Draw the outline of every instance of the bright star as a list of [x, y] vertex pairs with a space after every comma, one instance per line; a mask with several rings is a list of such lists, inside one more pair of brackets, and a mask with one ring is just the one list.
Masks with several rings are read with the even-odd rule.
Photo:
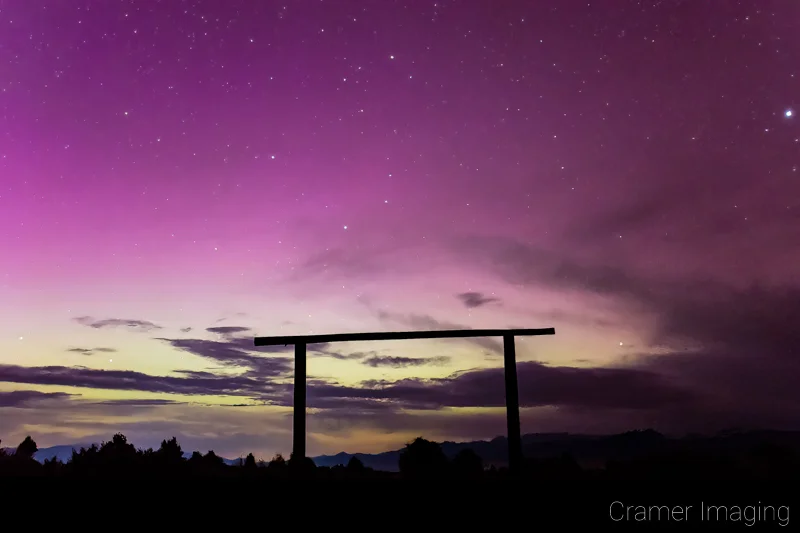
[[784, 114], [786, 118], [792, 118], [794, 113], [792, 109], [787, 109]]
[[344, 230], [347, 230], [348, 228], [347, 224], [346, 226], [345, 224], [343, 227]]

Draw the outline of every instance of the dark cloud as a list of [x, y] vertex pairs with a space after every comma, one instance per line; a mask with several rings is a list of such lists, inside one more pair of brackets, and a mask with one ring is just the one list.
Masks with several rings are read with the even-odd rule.
[[800, 333], [796, 327], [800, 322], [800, 289], [793, 287], [765, 287], [733, 288], [709, 283], [704, 291], [695, 292], [675, 290], [661, 294], [652, 304], [658, 319], [650, 341], [672, 352], [639, 356], [633, 365], [669, 376], [676, 381], [708, 392], [714, 400], [714, 408], [739, 413], [752, 423], [773, 418], [779, 410], [784, 416], [800, 417], [800, 390], [796, 385], [796, 376], [800, 375]]
[[[250, 352], [256, 351], [252, 339], [238, 339], [230, 338], [223, 341], [216, 341], [200, 339], [174, 339], [158, 338], [174, 347], [201, 357], [212, 360], [224, 366], [235, 367], [246, 369], [253, 375], [262, 376], [278, 376], [289, 373], [293, 367], [293, 359], [288, 357], [267, 356], [267, 357], [256, 355]], [[270, 353], [282, 353], [293, 349], [294, 347], [274, 346], [259, 350]]]
[[[795, 284], [780, 285], [757, 283], [733, 285], [699, 276], [678, 278], [649, 276], [611, 265], [561, 258], [554, 254], [519, 243], [499, 240], [480, 240], [485, 247], [475, 258], [486, 257], [484, 265], [505, 280], [516, 284], [592, 293], [614, 301], [625, 315], [632, 317], [647, 316], [652, 323], [650, 329], [641, 331], [647, 342], [638, 356], [624, 362], [625, 367], [658, 375], [705, 398], [692, 416], [699, 421], [704, 417], [708, 424], [737, 421], [744, 425], [785, 424], [790, 416], [800, 420], [800, 388], [796, 387], [794, 376], [800, 375], [800, 288]], [[677, 424], [688, 415], [665, 406], [652, 415], [666, 424]]]
[[99, 347], [94, 348], [71, 348], [66, 351], [77, 353], [85, 355], [92, 355], [95, 353], [115, 353], [117, 350], [113, 348]]
[[44, 367], [27, 367], [15, 365], [0, 365], [0, 382], [22, 383], [37, 385], [53, 385], [113, 390], [131, 390], [188, 395], [213, 395], [254, 396], [274, 392], [275, 385], [253, 377], [245, 376], [217, 376], [212, 374], [198, 375], [156, 376], [133, 371], [115, 370], [100, 370], [81, 367], [50, 366]]
[[134, 319], [125, 319], [111, 318], [98, 320], [88, 316], [82, 316], [72, 319], [77, 323], [97, 329], [121, 327], [133, 329], [141, 331], [149, 331], [161, 329], [161, 327], [149, 321]]
[[499, 298], [485, 296], [483, 293], [477, 292], [466, 292], [455, 295], [467, 308], [477, 308], [493, 302], [499, 302]]
[[191, 332], [193, 328], [191, 327], [185, 327], [180, 329], [181, 332], [186, 333]]
[[225, 336], [230, 336], [234, 335], [238, 333], [243, 333], [251, 331], [251, 328], [247, 327], [235, 326], [220, 326], [216, 327], [212, 327], [206, 328], [207, 333], [208, 332]]
[[28, 390], [18, 390], [20, 391], [0, 392], [0, 407], [14, 407], [19, 408], [32, 407], [32, 404], [47, 400], [65, 400], [71, 398], [73, 395], [61, 392], [54, 392], [50, 393]]
[[[584, 368], [550, 367], [534, 362], [522, 362], [517, 364], [518, 372], [520, 406], [526, 407], [546, 406], [585, 407], [601, 411], [607, 409], [655, 409], [669, 406], [692, 407], [701, 399], [700, 395], [676, 385], [658, 374], [641, 370], [621, 368]], [[505, 405], [504, 392], [504, 372], [502, 367], [465, 371], [446, 378], [425, 380], [419, 379], [407, 379], [394, 382], [365, 382], [363, 387], [350, 387], [327, 383], [320, 383], [309, 387], [309, 397], [328, 400], [341, 398], [366, 400], [366, 404], [387, 402], [398, 407], [416, 409], [437, 409], [445, 407], [500, 407]]]
[[177, 402], [173, 400], [165, 399], [119, 399], [115, 400], [108, 400], [94, 403], [98, 405], [126, 406], [143, 407], [149, 407], [167, 405], [177, 405], [186, 403], [184, 402]]
[[380, 356], [372, 356], [362, 361], [363, 364], [373, 367], [385, 367], [400, 368], [421, 366], [428, 365], [440, 365], [448, 363], [451, 358], [444, 356], [430, 357], [414, 358], [410, 357]]

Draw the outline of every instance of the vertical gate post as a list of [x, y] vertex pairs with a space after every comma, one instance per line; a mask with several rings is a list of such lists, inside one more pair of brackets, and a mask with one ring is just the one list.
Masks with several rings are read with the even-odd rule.
[[503, 336], [504, 356], [505, 394], [507, 412], [507, 428], [508, 450], [509, 469], [513, 475], [519, 474], [523, 460], [521, 443], [520, 422], [518, 388], [515, 349], [515, 338], [512, 334]]
[[297, 343], [295, 347], [294, 380], [293, 425], [293, 457], [298, 464], [303, 465], [306, 457], [306, 380], [307, 376], [306, 363], [306, 343]]

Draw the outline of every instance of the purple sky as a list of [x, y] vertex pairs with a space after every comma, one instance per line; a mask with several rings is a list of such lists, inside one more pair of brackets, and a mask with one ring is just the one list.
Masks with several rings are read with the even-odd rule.
[[[41, 446], [107, 439], [118, 430], [143, 447], [175, 434], [186, 448], [234, 456], [251, 451], [265, 458], [290, 449], [291, 352], [252, 350], [253, 335], [476, 327], [556, 327], [557, 335], [517, 341], [523, 431], [607, 432], [652, 427], [666, 432], [713, 431], [731, 426], [791, 428], [800, 417], [800, 265], [800, 5], [792, 0], [642, 0], [507, 2], [299, 0], [271, 1], [12, 1], [0, 2], [0, 438], [13, 445], [30, 433]], [[317, 345], [309, 361], [309, 454], [395, 449], [414, 436], [455, 440], [491, 438], [506, 431], [497, 339]]]

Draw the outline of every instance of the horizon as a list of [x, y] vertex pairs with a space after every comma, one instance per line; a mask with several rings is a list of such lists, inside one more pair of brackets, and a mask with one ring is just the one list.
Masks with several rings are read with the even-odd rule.
[[[783, 430], [730, 428], [716, 433], [704, 434], [697, 434], [687, 433], [682, 435], [661, 433], [651, 428], [629, 430], [622, 433], [571, 433], [567, 432], [545, 433], [532, 433], [522, 434], [521, 438], [530, 437], [579, 438], [601, 439], [629, 435], [648, 433], [654, 433], [668, 440], [679, 441], [687, 439], [702, 438], [707, 439], [712, 438], [771, 433], [791, 434], [800, 432], [800, 430]], [[415, 438], [388, 449], [369, 453], [343, 450], [335, 453], [321, 454], [309, 457], [310, 459], [331, 458], [339, 456], [373, 456], [387, 454], [398, 453]], [[38, 447], [37, 455], [55, 448], [70, 448], [77, 451], [95, 446], [99, 447], [112, 440], [112, 436], [101, 441], [78, 443], [65, 443], [42, 447]], [[507, 440], [506, 435], [497, 435], [491, 438], [466, 441], [431, 441], [441, 446], [450, 445], [490, 444], [498, 440]], [[168, 437], [152, 444], [148, 443], [141, 445], [131, 442], [137, 451], [156, 450], [165, 442], [173, 437]], [[234, 457], [216, 454], [226, 461], [233, 462], [243, 459], [253, 452], [247, 452]], [[277, 451], [268, 457], [254, 456], [258, 462], [268, 462], [278, 456], [288, 457]], [[216, 450], [194, 450], [184, 449], [183, 454], [185, 458], [196, 452], [205, 454]], [[13, 453], [17, 446], [0, 446], [0, 450], [5, 450]], [[37, 458], [40, 462], [50, 456]], [[33, 435], [27, 435], [32, 438], [36, 441]], [[423, 435], [416, 437], [424, 439]]]
[[[0, 440], [17, 443], [31, 434], [41, 447], [105, 439], [119, 432], [138, 444], [175, 436], [187, 449], [212, 450], [222, 456], [290, 454], [292, 435], [292, 346], [254, 347], [253, 337], [381, 331], [555, 327], [555, 337], [516, 338], [521, 433], [613, 434], [648, 427], [665, 434], [715, 432], [737, 426], [796, 431], [800, 417], [800, 331], [800, 106], [799, 3], [746, 1], [712, 7], [702, 2], [614, 2], [613, 6], [556, 0], [498, 6], [491, 2], [382, 5], [357, 0], [280, 2], [110, 5], [101, 0], [73, 4], [49, 0], [0, 8], [2, 79], [0, 83]], [[490, 439], [506, 433], [501, 339], [479, 338], [308, 345], [307, 454], [315, 456], [349, 450], [375, 454], [421, 435], [436, 442]]]

